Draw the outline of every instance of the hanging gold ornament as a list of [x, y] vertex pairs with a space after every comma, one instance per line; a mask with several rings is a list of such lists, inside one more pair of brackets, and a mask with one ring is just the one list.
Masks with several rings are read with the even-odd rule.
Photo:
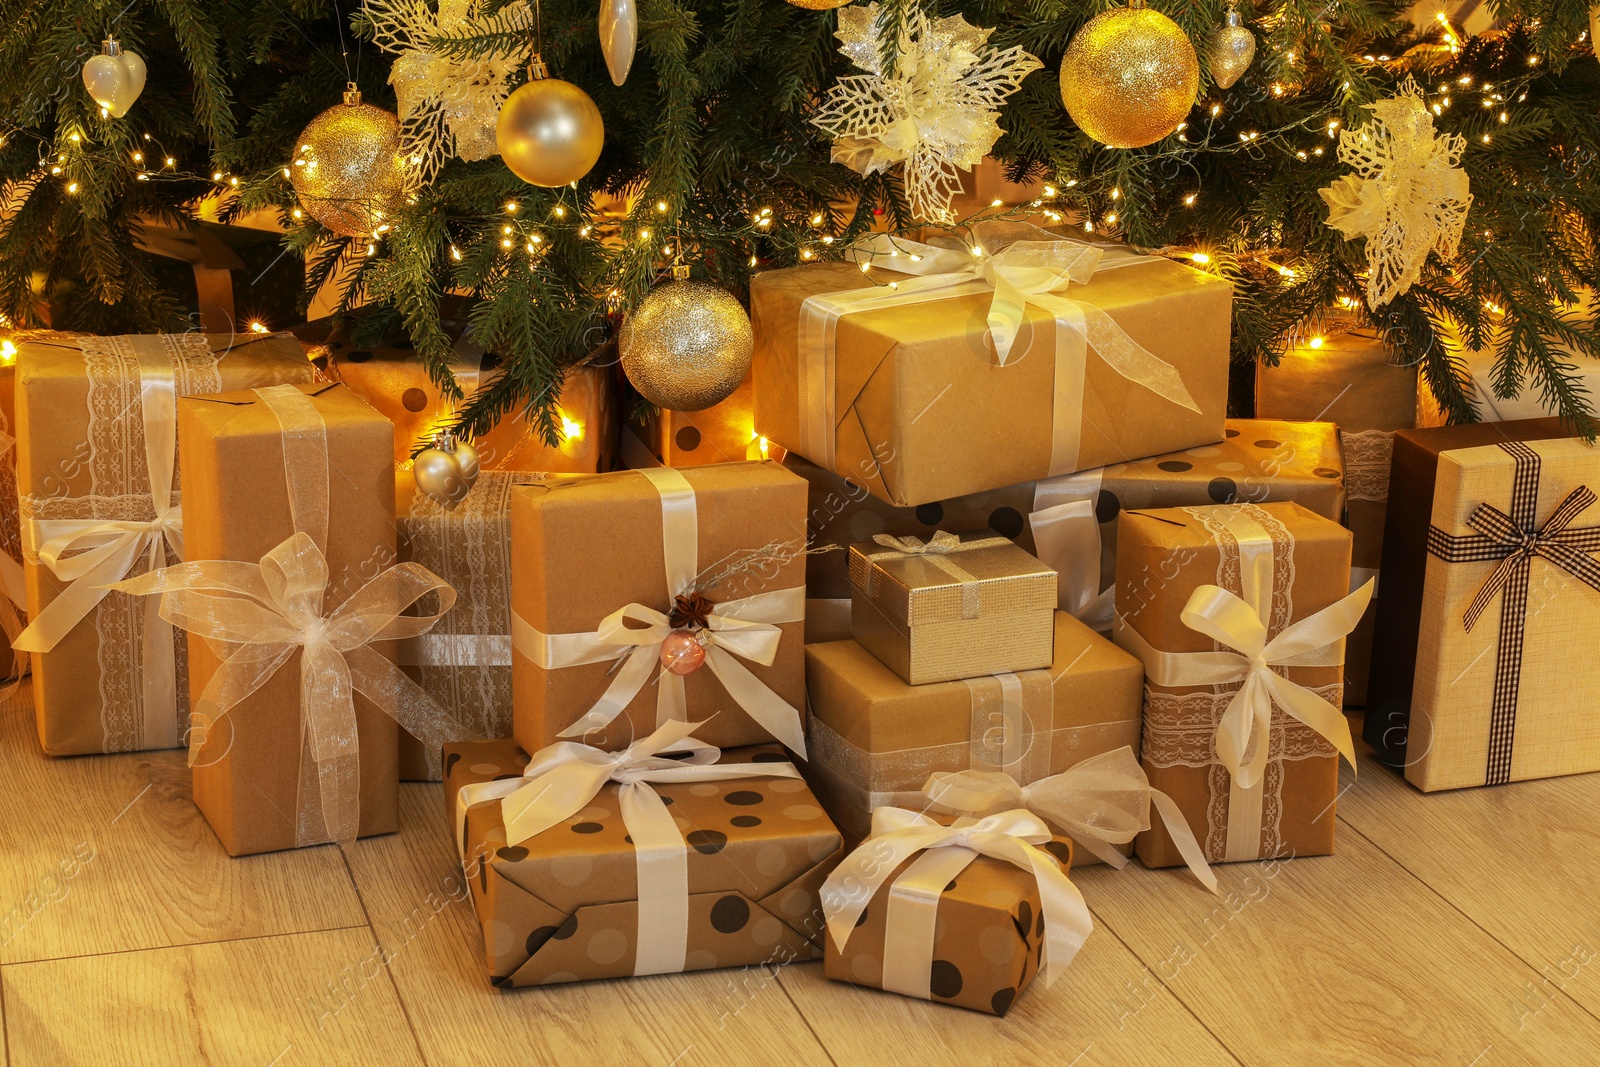
[[1144, 8], [1142, 0], [1133, 0], [1129, 7], [1102, 13], [1085, 24], [1071, 40], [1062, 62], [1060, 84], [1063, 101], [1073, 121], [1093, 139], [1111, 147], [1130, 148], [1151, 144], [1174, 132], [1189, 114], [1199, 89], [1198, 61], [1193, 45], [1178, 25], [1162, 14]]
[[113, 37], [103, 40], [102, 53], [90, 58], [82, 68], [82, 77], [90, 97], [112, 117], [122, 119], [141, 93], [146, 81], [146, 65], [137, 54], [123, 50]]
[[619, 334], [619, 354], [624, 373], [642, 396], [662, 409], [686, 412], [702, 410], [724, 400], [736, 390], [749, 372], [753, 350], [753, 332], [749, 317], [737, 299], [713, 284], [687, 280], [689, 268], [679, 265], [673, 268], [674, 281], [658, 286], [645, 296], [625, 321]]
[[635, 55], [638, 33], [638, 21], [635, 0], [601, 0], [598, 18], [598, 30], [603, 54], [613, 83], [621, 87], [626, 81]]
[[604, 127], [598, 107], [582, 89], [568, 82], [548, 77], [548, 69], [537, 53], [530, 62], [530, 80], [511, 94], [500, 111], [496, 129], [496, 142], [504, 162], [514, 174], [533, 185], [552, 188], [567, 185], [583, 177], [596, 164], [604, 143]]
[[1242, 17], [1235, 5], [1229, 5], [1225, 25], [1219, 28], [1209, 41], [1207, 56], [1208, 69], [1214, 82], [1222, 89], [1231, 88], [1248, 69], [1255, 55], [1257, 44], [1253, 33], [1243, 25]]
[[1595, 4], [1589, 8], [1589, 38], [1592, 50], [1598, 59], [1600, 56], [1600, 4]]
[[834, 9], [852, 2], [852, 0], [787, 0], [794, 6], [809, 10], [817, 11]]
[[469, 493], [479, 475], [479, 458], [476, 449], [469, 443], [459, 439], [452, 430], [442, 430], [435, 434], [433, 446], [419, 452], [413, 461], [413, 477], [418, 488], [446, 510], [453, 510]]
[[306, 213], [340, 236], [364, 236], [376, 232], [401, 204], [407, 177], [406, 157], [401, 153], [399, 120], [395, 114], [362, 102], [360, 92], [351, 84], [344, 94], [343, 102], [319, 114], [301, 133], [290, 172], [291, 183]]

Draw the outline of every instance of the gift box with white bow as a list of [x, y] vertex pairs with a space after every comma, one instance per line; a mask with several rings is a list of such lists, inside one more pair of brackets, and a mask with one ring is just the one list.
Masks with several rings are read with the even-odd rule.
[[528, 756], [513, 740], [491, 740], [446, 745], [444, 797], [482, 931], [490, 981], [499, 988], [742, 966], [770, 966], [820, 957], [822, 934], [818, 888], [839, 857], [841, 839], [783, 751], [775, 744], [720, 751], [693, 738], [694, 724], [672, 722], [621, 752], [606, 752], [573, 742], [561, 742]]
[[114, 582], [182, 558], [184, 542], [176, 425], [176, 397], [311, 380], [313, 369], [293, 337], [183, 334], [33, 339], [17, 345], [17, 485], [30, 625], [12, 646], [31, 653], [34, 703], [42, 747], [49, 756], [178, 747], [187, 718], [183, 641], [156, 615], [156, 605], [108, 589]]
[[[1354, 764], [1353, 744], [1340, 704], [1344, 639], [1366, 609], [1371, 583], [1349, 592], [1350, 532], [1336, 523], [1291, 502], [1176, 508], [1123, 513], [1119, 533], [1116, 641], [1144, 663], [1146, 677], [1142, 761], [1151, 785], [1171, 796], [1212, 862], [1332, 853], [1340, 757]], [[1148, 866], [1169, 866], [1184, 861], [1170, 834], [1158, 825], [1139, 835], [1135, 850]]]
[[757, 274], [751, 285], [757, 427], [774, 441], [898, 506], [914, 506], [1220, 440], [1226, 411], [1232, 285], [1225, 280], [1161, 257], [1141, 256], [1122, 246], [1085, 244], [1021, 223], [978, 223], [965, 241], [918, 242], [878, 235], [848, 253], [858, 262], [815, 264]]

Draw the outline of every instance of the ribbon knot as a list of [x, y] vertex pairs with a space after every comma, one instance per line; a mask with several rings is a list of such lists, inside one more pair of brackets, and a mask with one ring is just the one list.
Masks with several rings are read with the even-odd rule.
[[1580, 485], [1567, 496], [1540, 529], [1523, 529], [1508, 515], [1487, 502], [1478, 504], [1466, 523], [1490, 541], [1509, 550], [1480, 587], [1464, 614], [1465, 629], [1470, 633], [1483, 612], [1499, 593], [1514, 582], [1525, 587], [1529, 569], [1535, 556], [1542, 557], [1594, 588], [1600, 589], [1600, 565], [1582, 546], [1587, 540], [1588, 530], [1571, 530], [1570, 525], [1598, 498], [1588, 486]]

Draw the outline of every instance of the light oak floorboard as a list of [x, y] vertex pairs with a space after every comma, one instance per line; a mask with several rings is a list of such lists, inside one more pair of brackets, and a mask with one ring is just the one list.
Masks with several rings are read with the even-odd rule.
[[324, 1014], [318, 990], [341, 979], [344, 962], [369, 956], [374, 951], [370, 930], [359, 928], [11, 965], [0, 971], [7, 998], [11, 1063], [15, 1067], [189, 1067], [268, 1067], [356, 1065], [407, 1067], [424, 1063], [392, 987], [382, 972], [339, 1011]]
[[231, 860], [191, 800], [188, 771], [181, 750], [48, 760], [38, 747], [26, 686], [0, 708], [0, 779], [11, 797], [27, 798], [25, 807], [0, 818], [0, 962], [8, 963], [360, 925], [366, 922], [338, 850], [330, 846]]
[[358, 842], [349, 857], [357, 885], [429, 1063], [508, 1063], [578, 1067], [609, 1065], [776, 1064], [792, 1067], [830, 1062], [793, 1003], [764, 972], [732, 970], [504, 991], [489, 987], [481, 937], [453, 850], [439, 785], [402, 785], [401, 834]]

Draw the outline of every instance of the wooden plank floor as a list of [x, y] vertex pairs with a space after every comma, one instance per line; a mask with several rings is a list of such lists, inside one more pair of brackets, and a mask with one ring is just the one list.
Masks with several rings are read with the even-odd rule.
[[1003, 1063], [1182, 1065], [1436, 1064], [1447, 1067], [1600, 1063], [1600, 830], [1600, 775], [1425, 797], [1370, 760], [1346, 779], [1338, 815], [1339, 856], [1223, 868], [1220, 900], [1178, 872], [1087, 868], [1078, 877], [1098, 927], [1074, 967], [1050, 990], [1036, 984], [1004, 1021], [825, 982], [817, 965], [689, 975], [501, 993], [487, 987], [477, 932], [450, 849], [439, 786], [402, 786], [402, 833], [361, 842], [345, 856], [332, 846], [230, 861], [190, 802], [179, 752], [47, 761], [39, 754], [25, 692], [0, 707], [0, 774], [7, 796], [0, 834], [0, 1067], [348, 1064], [680, 1065], [773, 1063], [881, 1067]]

